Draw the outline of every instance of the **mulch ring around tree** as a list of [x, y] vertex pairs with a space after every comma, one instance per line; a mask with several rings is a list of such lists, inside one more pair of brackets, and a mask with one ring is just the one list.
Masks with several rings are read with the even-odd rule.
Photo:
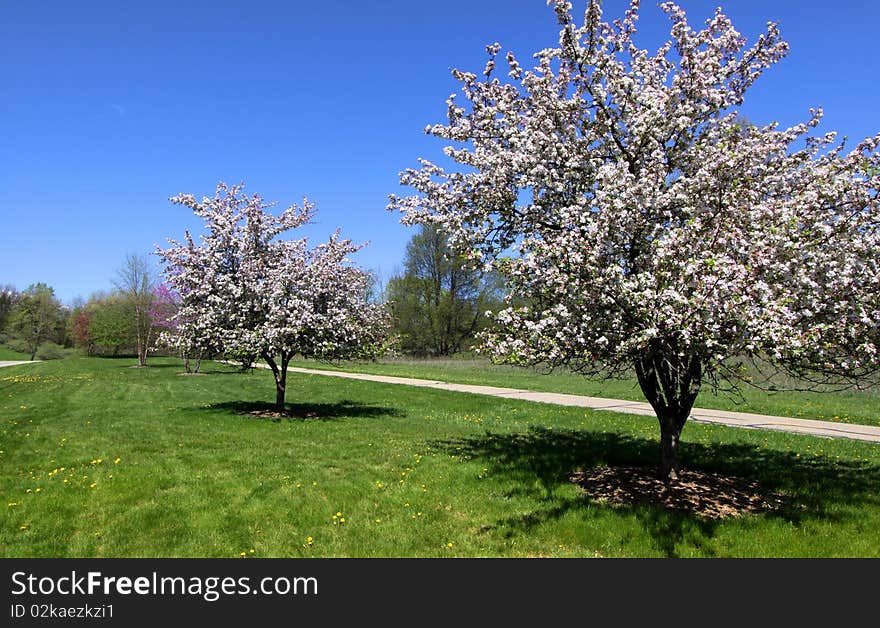
[[319, 413], [312, 411], [294, 411], [286, 410], [283, 412], [271, 409], [253, 409], [236, 413], [241, 415], [267, 419], [300, 419], [319, 418]]
[[613, 467], [597, 467], [584, 471], [579, 471], [570, 476], [571, 481], [580, 486], [595, 502], [613, 505], [654, 505], [714, 520], [775, 510], [785, 502], [783, 496], [764, 490], [755, 482], [735, 477], [694, 470], [683, 470], [677, 483], [667, 485], [657, 477], [657, 469], [653, 467], [617, 466]]

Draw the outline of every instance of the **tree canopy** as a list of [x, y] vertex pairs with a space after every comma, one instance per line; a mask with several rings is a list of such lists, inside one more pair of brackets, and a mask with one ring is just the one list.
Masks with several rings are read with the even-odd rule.
[[177, 331], [193, 345], [230, 353], [260, 356], [271, 367], [276, 379], [276, 407], [283, 412], [288, 362], [295, 355], [326, 360], [369, 356], [381, 350], [387, 325], [383, 307], [366, 301], [369, 276], [347, 258], [361, 247], [341, 238], [338, 231], [322, 244], [310, 249], [306, 239], [286, 240], [280, 236], [307, 223], [314, 214], [314, 205], [305, 200], [303, 206], [291, 205], [276, 217], [259, 195], [247, 196], [240, 185], [230, 187], [221, 182], [213, 198], [206, 197], [199, 201], [187, 193], [171, 198], [172, 202], [188, 207], [205, 222], [205, 231], [198, 244], [188, 231], [183, 244], [171, 239], [169, 248], [158, 250], [165, 267], [165, 283], [180, 296], [173, 320]]
[[130, 306], [139, 366], [146, 366], [148, 353], [153, 334], [153, 323], [150, 313], [154, 296], [155, 282], [153, 274], [145, 257], [135, 254], [127, 254], [123, 264], [118, 270], [115, 285], [118, 291], [125, 296]]
[[497, 279], [494, 273], [486, 276], [449, 247], [444, 233], [432, 225], [424, 225], [410, 240], [406, 249], [403, 272], [389, 281], [386, 291], [395, 331], [400, 335], [400, 349], [407, 353], [424, 356], [447, 356], [468, 348], [473, 343], [476, 334], [484, 329], [488, 320], [486, 312], [502, 303]]
[[527, 71], [511, 51], [506, 54], [507, 78], [496, 76], [500, 44], [487, 45], [488, 61], [481, 75], [455, 69], [465, 101], [448, 100], [448, 122], [427, 127], [428, 134], [453, 143], [444, 150], [453, 165], [446, 167], [427, 161], [401, 174], [401, 183], [415, 188], [415, 195], [391, 197], [389, 208], [403, 211], [405, 222], [437, 225], [448, 233], [455, 249], [506, 272], [511, 303], [497, 315], [498, 330], [487, 337], [486, 348], [497, 360], [526, 364], [564, 365], [590, 375], [610, 375], [633, 369], [660, 422], [663, 478], [676, 479], [678, 437], [703, 383], [736, 382], [740, 358], [764, 359], [810, 381], [854, 382], [877, 371], [880, 321], [879, 134], [846, 151], [834, 133], [815, 134], [823, 113], [813, 109], [803, 123], [791, 126], [743, 124], [739, 110], [752, 84], [790, 49], [772, 22], [750, 47], [720, 9], [701, 29], [690, 25], [682, 8], [668, 1], [660, 6], [670, 20], [670, 39], [654, 53], [636, 46], [639, 0], [618, 20], [604, 22], [599, 1], [589, 1], [582, 24], [576, 24], [569, 1], [551, 1], [560, 27], [559, 43], [536, 53], [536, 67]]
[[56, 297], [53, 288], [43, 283], [38, 283], [31, 285], [20, 294], [10, 317], [9, 325], [14, 335], [23, 342], [23, 346], [30, 354], [30, 359], [34, 361], [41, 344], [47, 341], [62, 338], [64, 333], [64, 316], [60, 303]]

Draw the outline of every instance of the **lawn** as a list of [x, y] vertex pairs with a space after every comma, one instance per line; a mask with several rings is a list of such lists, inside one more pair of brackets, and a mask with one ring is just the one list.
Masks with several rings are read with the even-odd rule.
[[30, 356], [31, 355], [15, 351], [7, 347], [0, 345], [0, 361], [15, 361], [30, 360]]
[[[292, 362], [291, 366], [437, 380], [457, 383], [499, 386], [547, 392], [556, 392], [646, 402], [635, 379], [591, 380], [579, 375], [561, 370], [549, 373], [530, 368], [491, 364], [484, 359], [400, 359], [371, 362], [350, 362], [334, 364], [303, 360]], [[722, 392], [713, 392], [706, 386], [697, 398], [697, 407], [791, 417], [880, 426], [880, 387], [875, 386], [863, 391], [850, 390], [833, 392], [785, 391], [770, 392], [750, 386], [744, 386], [738, 395]], [[779, 384], [793, 386], [795, 382], [787, 380]]]
[[555, 556], [561, 557], [744, 556], [880, 556], [880, 447], [868, 443], [695, 424], [684, 427], [683, 461], [686, 468], [738, 476], [784, 495], [783, 505], [773, 512], [714, 520], [648, 505], [610, 506], [593, 500], [568, 480], [571, 473], [604, 465], [652, 465], [658, 457], [656, 422], [647, 418], [435, 390], [292, 374], [287, 388], [291, 410], [303, 418], [260, 418], [247, 412], [264, 409], [273, 398], [272, 374], [263, 370], [242, 374], [224, 365], [209, 363], [203, 376], [182, 376], [179, 360], [153, 358], [148, 369], [131, 368], [132, 359], [73, 358], [0, 369], [0, 494], [0, 555], [7, 557], [362, 557]]

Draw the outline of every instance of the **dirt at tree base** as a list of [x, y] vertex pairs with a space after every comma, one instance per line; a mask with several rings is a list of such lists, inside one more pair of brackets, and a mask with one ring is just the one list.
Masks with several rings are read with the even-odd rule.
[[259, 409], [239, 412], [240, 415], [251, 416], [260, 418], [279, 419], [283, 418], [292, 419], [299, 419], [320, 418], [318, 412], [302, 412], [288, 411], [280, 412], [276, 410]]
[[571, 481], [578, 485], [596, 502], [612, 505], [655, 505], [713, 520], [772, 511], [783, 505], [784, 497], [761, 488], [758, 483], [740, 478], [695, 470], [683, 470], [677, 483], [667, 485], [657, 477], [657, 469], [652, 467], [624, 466], [598, 467], [585, 471], [579, 471], [570, 476]]

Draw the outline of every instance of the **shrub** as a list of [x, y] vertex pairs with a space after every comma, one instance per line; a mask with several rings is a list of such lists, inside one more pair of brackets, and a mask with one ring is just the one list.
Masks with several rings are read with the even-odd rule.
[[63, 347], [53, 342], [44, 342], [38, 349], [36, 356], [37, 359], [42, 360], [48, 360], [63, 359], [68, 354]]

